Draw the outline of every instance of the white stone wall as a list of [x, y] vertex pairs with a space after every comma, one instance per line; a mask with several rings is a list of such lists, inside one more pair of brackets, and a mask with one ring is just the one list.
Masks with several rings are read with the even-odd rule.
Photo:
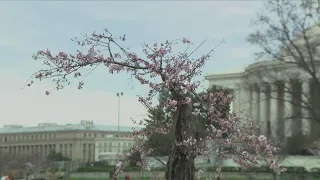
[[[233, 90], [235, 97], [232, 103], [232, 107], [233, 111], [239, 114], [249, 116], [253, 121], [260, 122], [261, 126], [258, 133], [266, 135], [270, 138], [276, 139], [286, 143], [289, 142], [294, 143], [289, 147], [296, 148], [299, 152], [303, 147], [303, 145], [308, 144], [317, 139], [320, 135], [319, 124], [310, 120], [311, 114], [310, 109], [306, 108], [306, 104], [311, 105], [312, 79], [309, 73], [305, 72], [300, 68], [287, 63], [281, 63], [277, 60], [270, 60], [255, 63], [248, 66], [243, 72], [219, 74], [209, 74], [204, 77], [209, 81], [209, 86], [215, 85], [228, 88]], [[289, 61], [293, 59], [286, 56], [285, 60]], [[314, 65], [320, 69], [320, 62]], [[320, 78], [320, 71], [316, 76]], [[297, 137], [298, 136], [303, 136], [303, 138]], [[293, 144], [300, 144], [299, 146]]]

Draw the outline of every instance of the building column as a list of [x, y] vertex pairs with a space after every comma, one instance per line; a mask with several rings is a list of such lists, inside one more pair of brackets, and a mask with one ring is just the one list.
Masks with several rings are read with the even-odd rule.
[[311, 132], [311, 127], [310, 112], [308, 106], [310, 106], [310, 83], [309, 79], [307, 79], [302, 82], [302, 84], [301, 105], [301, 130], [303, 135], [309, 135]]
[[[250, 102], [251, 104], [250, 98], [251, 94], [250, 90], [246, 89], [244, 89], [242, 94], [244, 94], [240, 97], [242, 97], [242, 101], [241, 103], [242, 111], [244, 111], [245, 115], [248, 115], [246, 116], [250, 117], [250, 109], [251, 107]], [[244, 106], [242, 107], [242, 103]]]
[[[259, 123], [260, 122], [259, 120], [260, 118], [259, 105], [260, 107], [259, 103], [260, 95], [259, 90], [257, 86], [254, 86], [253, 90], [252, 103], [252, 119], [255, 123]], [[257, 128], [256, 133], [259, 134], [259, 129], [258, 130]]]
[[232, 107], [232, 112], [237, 112], [237, 100], [238, 96], [237, 98], [238, 95], [236, 90], [234, 89], [232, 90], [233, 92]]
[[259, 94], [256, 87], [254, 87], [252, 91], [252, 95], [251, 108], [252, 106], [251, 111], [251, 116], [253, 117], [251, 117], [254, 122], [258, 122], [259, 117], [258, 116], [258, 102]]
[[90, 158], [90, 151], [89, 153], [90, 148], [90, 146], [89, 148], [90, 143], [87, 143], [86, 148], [86, 160], [87, 162]]
[[262, 85], [261, 87], [260, 85], [260, 103], [260, 121], [261, 125], [260, 128], [260, 132], [259, 134], [263, 135], [267, 135], [267, 117], [268, 113], [267, 108], [267, 94], [266, 96], [267, 87], [266, 85]]
[[279, 112], [278, 103], [278, 87], [276, 83], [272, 83], [274, 84], [271, 84], [271, 89], [270, 110], [270, 114], [271, 132], [271, 137], [276, 138], [277, 138], [278, 133], [278, 116]]
[[251, 86], [248, 91], [249, 91], [248, 95], [249, 107], [248, 116], [251, 118], [249, 119], [253, 119], [253, 112], [252, 114], [253, 110], [253, 89]]
[[284, 108], [285, 126], [285, 137], [292, 137], [293, 135], [293, 129], [292, 118], [293, 112], [292, 95], [292, 84], [290, 81], [285, 83], [284, 92]]
[[92, 155], [92, 160], [96, 160], [94, 159], [95, 157], [95, 143], [93, 143], [92, 146], [92, 153], [91, 157]]

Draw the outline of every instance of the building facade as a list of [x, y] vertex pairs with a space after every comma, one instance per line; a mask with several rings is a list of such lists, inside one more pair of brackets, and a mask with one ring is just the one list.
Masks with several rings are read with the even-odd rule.
[[[232, 111], [248, 116], [253, 120], [262, 124], [259, 130], [259, 134], [263, 134], [273, 138], [285, 141], [298, 135], [301, 135], [313, 140], [320, 137], [318, 122], [312, 121], [312, 115], [306, 106], [317, 103], [315, 100], [320, 98], [320, 93], [310, 75], [299, 67], [291, 65], [290, 63], [286, 64], [282, 63], [277, 60], [268, 60], [255, 63], [250, 65], [242, 71], [222, 74], [209, 74], [204, 77], [209, 81], [209, 86], [215, 85], [228, 88], [233, 90], [234, 98], [232, 102]], [[319, 70], [316, 76], [320, 79], [320, 61], [313, 63]], [[286, 57], [289, 62], [291, 57]], [[300, 141], [306, 141], [303, 137]], [[297, 145], [297, 141], [291, 143]]]
[[[111, 136], [116, 138], [118, 135], [118, 126], [93, 125], [93, 121], [81, 121], [81, 124], [76, 124], [58, 125], [54, 123], [41, 123], [34, 127], [24, 127], [20, 125], [7, 125], [2, 129], [0, 129], [0, 152], [3, 151], [9, 152], [13, 154], [30, 153], [40, 154], [44, 158], [48, 155], [50, 151], [55, 150], [56, 152], [60, 152], [65, 156], [78, 161], [95, 161], [96, 145], [96, 139], [103, 139]], [[120, 137], [125, 137], [129, 138], [133, 127], [120, 127]]]
[[111, 135], [107, 135], [106, 137], [102, 138], [96, 138], [95, 141], [95, 161], [108, 160], [110, 163], [115, 164], [118, 159], [123, 160], [126, 158], [126, 154], [136, 143], [136, 141], [133, 137], [124, 135], [119, 137], [115, 137]]
[[233, 111], [248, 116], [253, 120], [262, 124], [259, 130], [259, 134], [264, 134], [271, 138], [279, 140], [287, 144], [288, 150], [296, 149], [294, 153], [300, 151], [303, 147], [320, 138], [319, 124], [320, 120], [320, 56], [319, 52], [320, 48], [320, 28], [317, 24], [309, 28], [304, 32], [295, 36], [291, 43], [281, 45], [277, 54], [272, 54], [275, 59], [260, 61], [252, 64], [240, 71], [230, 73], [216, 74], [209, 74], [204, 77], [208, 80], [210, 86], [215, 85], [229, 88], [233, 90], [234, 98], [232, 104]]

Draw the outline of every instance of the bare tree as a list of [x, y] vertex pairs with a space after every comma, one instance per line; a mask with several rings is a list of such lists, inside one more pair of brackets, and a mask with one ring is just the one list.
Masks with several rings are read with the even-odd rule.
[[3, 174], [6, 170], [9, 162], [10, 162], [10, 156], [7, 155], [7, 152], [0, 151], [0, 172], [2, 176]]
[[[296, 151], [291, 153], [297, 153], [304, 147], [306, 143], [310, 143], [319, 138], [320, 110], [320, 102], [315, 99], [320, 99], [320, 55], [319, 51], [320, 45], [319, 1], [309, 0], [294, 1], [286, 0], [278, 0], [274, 1], [270, 1], [264, 6], [267, 11], [257, 15], [254, 24], [259, 30], [249, 35], [248, 42], [259, 47], [261, 51], [257, 53], [257, 60], [269, 60], [258, 62], [249, 66], [246, 71], [246, 77], [247, 87], [264, 94], [270, 98], [279, 100], [278, 108], [274, 111], [282, 111], [283, 116], [279, 117], [277, 127], [283, 127], [290, 123], [293, 134], [289, 135], [292, 138], [287, 138], [288, 143], [294, 141], [295, 146]], [[267, 117], [265, 126], [267, 130], [266, 134], [271, 134], [270, 117]], [[289, 134], [287, 129], [283, 132], [279, 131], [275, 132], [276, 136], [281, 136], [281, 133]], [[305, 143], [298, 143], [300, 147], [296, 146], [298, 140]]]
[[52, 165], [52, 162], [39, 156], [35, 154], [29, 155], [30, 160], [29, 158], [24, 165], [25, 165], [25, 171], [27, 175], [34, 175], [35, 177], [42, 172], [46, 172], [48, 168]]
[[4, 151], [0, 152], [0, 170], [2, 174], [6, 174], [14, 172], [18, 172], [22, 173], [20, 175], [26, 174], [27, 176], [30, 175], [36, 175], [41, 172], [39, 171], [46, 170], [47, 167], [48, 168], [49, 163], [38, 155], [34, 153], [30, 154], [26, 153], [20, 154], [13, 154], [9, 152], [2, 152]]

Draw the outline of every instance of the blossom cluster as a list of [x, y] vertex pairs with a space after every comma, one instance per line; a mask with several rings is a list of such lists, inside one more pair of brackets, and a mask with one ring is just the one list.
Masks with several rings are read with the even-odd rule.
[[[95, 33], [85, 36], [84, 40], [73, 39], [80, 45], [89, 47], [86, 53], [78, 51], [74, 54], [69, 54], [65, 52], [60, 52], [56, 55], [52, 55], [51, 50], [42, 50], [32, 57], [36, 60], [42, 60], [46, 68], [37, 72], [34, 76], [35, 79], [51, 78], [55, 79], [57, 89], [63, 88], [71, 76], [80, 81], [77, 89], [81, 89], [84, 84], [82, 80], [79, 80], [84, 74], [80, 71], [85, 68], [92, 67], [94, 68], [101, 64], [105, 65], [111, 74], [123, 71], [128, 73], [142, 84], [148, 86], [149, 90], [147, 97], [139, 97], [139, 102], [151, 106], [152, 98], [163, 89], [168, 89], [173, 97], [165, 103], [165, 107], [177, 113], [178, 108], [184, 105], [192, 104], [192, 120], [197, 120], [199, 116], [209, 118], [210, 123], [207, 128], [207, 134], [206, 138], [201, 139], [189, 134], [183, 135], [181, 141], [176, 142], [176, 146], [182, 146], [194, 155], [204, 155], [209, 156], [210, 152], [214, 152], [218, 155], [224, 158], [233, 158], [234, 161], [245, 167], [250, 167], [256, 165], [263, 158], [267, 158], [269, 167], [276, 171], [283, 171], [276, 162], [274, 154], [277, 150], [264, 136], [255, 136], [254, 133], [257, 127], [250, 119], [240, 118], [235, 114], [228, 114], [226, 117], [222, 115], [221, 107], [230, 104], [232, 97], [223, 92], [211, 93], [213, 92], [204, 93], [198, 96], [196, 92], [201, 83], [194, 78], [200, 75], [205, 62], [209, 60], [210, 56], [214, 49], [199, 58], [192, 58], [193, 52], [189, 53], [185, 52], [173, 53], [173, 46], [181, 42], [189, 47], [191, 43], [190, 39], [184, 38], [173, 41], [166, 41], [163, 43], [155, 43], [151, 46], [146, 44], [143, 50], [145, 58], [119, 44], [126, 40], [126, 36], [115, 38], [107, 30], [103, 33], [99, 34]], [[131, 134], [139, 140], [141, 145], [134, 148], [130, 152], [139, 151], [146, 156], [152, 152], [152, 149], [146, 149], [143, 143], [153, 132], [166, 133], [169, 131], [169, 124], [164, 124], [157, 127], [150, 127], [135, 131]], [[211, 142], [216, 145], [212, 147], [205, 146], [206, 142]], [[146, 165], [146, 162], [137, 162], [138, 166]], [[255, 151], [249, 153], [249, 149]], [[45, 94], [49, 94], [48, 90]]]

